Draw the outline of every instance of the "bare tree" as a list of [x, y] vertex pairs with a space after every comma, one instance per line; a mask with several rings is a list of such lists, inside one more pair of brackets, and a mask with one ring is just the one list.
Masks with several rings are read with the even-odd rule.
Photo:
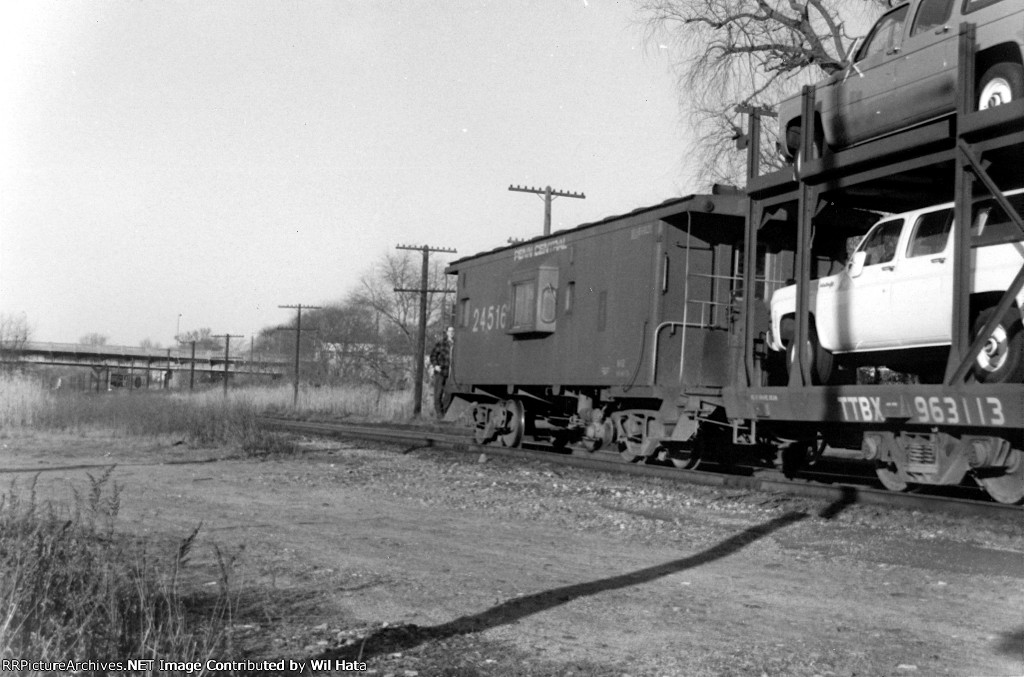
[[[416, 253], [402, 252], [383, 255], [360, 279], [359, 286], [340, 301], [328, 304], [319, 309], [304, 310], [302, 315], [301, 378], [316, 383], [343, 383], [372, 384], [384, 390], [406, 387], [414, 376], [417, 344], [419, 297], [417, 293], [399, 292], [395, 289], [419, 289], [421, 282], [421, 259]], [[263, 328], [253, 342], [258, 356], [286, 356], [295, 354], [296, 319], [294, 315], [283, 326]], [[429, 293], [428, 298], [428, 337], [438, 335], [449, 320], [449, 299], [444, 293]], [[428, 273], [428, 289], [447, 289], [443, 262], [432, 259]]]
[[[398, 289], [419, 289], [421, 282], [421, 259], [408, 251], [386, 254], [361, 280], [359, 289], [351, 298], [351, 302], [369, 310], [382, 348], [375, 365], [378, 385], [393, 387], [405, 387], [413, 378], [416, 361], [424, 358], [416, 355], [419, 308], [419, 294], [394, 291]], [[428, 293], [427, 305], [428, 323], [428, 335], [437, 334], [439, 325], [447, 321], [445, 293]], [[428, 272], [428, 289], [445, 289], [444, 263], [432, 258]]]
[[223, 344], [218, 338], [214, 337], [210, 328], [205, 327], [199, 329], [183, 332], [174, 338], [181, 347], [190, 346], [193, 341], [196, 343], [196, 350], [223, 350]]
[[108, 345], [109, 337], [96, 332], [92, 332], [84, 335], [78, 339], [78, 343], [82, 345], [95, 346], [103, 346]]
[[[888, 5], [885, 0], [637, 0], [638, 11], [651, 39], [666, 40], [673, 49], [681, 109], [695, 127], [688, 152], [699, 159], [701, 173], [713, 181], [744, 185], [745, 156], [734, 149], [735, 138], [745, 130], [736, 105], [748, 105], [771, 109], [786, 96], [829, 73], [845, 68], [856, 37], [847, 27], [852, 23], [859, 28]], [[777, 131], [773, 125], [766, 125], [761, 162], [766, 168], [780, 164], [774, 153]]]
[[386, 352], [383, 347], [384, 339], [378, 331], [373, 312], [370, 308], [358, 302], [353, 294], [346, 301], [328, 305], [315, 313], [314, 321], [318, 330], [315, 339], [314, 361], [317, 380], [328, 383], [368, 383], [384, 385], [382, 377], [390, 371], [382, 366], [386, 361]]
[[32, 332], [25, 313], [14, 314], [0, 313], [0, 359], [6, 366], [9, 361], [16, 360], [18, 353], [31, 339]]

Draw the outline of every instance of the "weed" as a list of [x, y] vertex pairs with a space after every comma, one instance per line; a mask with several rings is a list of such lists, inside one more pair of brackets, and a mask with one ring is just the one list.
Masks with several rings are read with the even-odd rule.
[[226, 562], [218, 551], [221, 573], [216, 597], [200, 601], [182, 595], [178, 578], [195, 543], [199, 527], [182, 541], [168, 566], [160, 566], [149, 548], [114, 534], [113, 522], [119, 509], [121, 488], [110, 480], [112, 468], [97, 477], [91, 477], [88, 492], [75, 492], [73, 509], [51, 502], [39, 504], [33, 479], [26, 493], [14, 485], [0, 499], [0, 657], [9, 658], [29, 656], [38, 661], [107, 661], [122, 657], [204, 661], [215, 652], [218, 657], [232, 655], [229, 632], [232, 593], [229, 585], [233, 558]]

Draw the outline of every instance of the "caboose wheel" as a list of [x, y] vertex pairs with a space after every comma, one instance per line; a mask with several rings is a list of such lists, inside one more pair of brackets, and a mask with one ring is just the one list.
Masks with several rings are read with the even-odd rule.
[[661, 445], [660, 441], [665, 437], [663, 426], [654, 413], [644, 410], [635, 410], [616, 415], [617, 435], [620, 457], [625, 461], [630, 463], [639, 461], [654, 456]]
[[876, 467], [876, 474], [879, 480], [886, 489], [896, 492], [903, 492], [908, 490], [909, 484], [900, 478], [896, 469], [887, 465], [880, 465]]
[[625, 439], [620, 442], [620, 457], [628, 463], [633, 463], [643, 458], [643, 443], [637, 440]]
[[498, 436], [503, 446], [508, 447], [516, 447], [520, 445], [524, 434], [525, 426], [525, 410], [520, 400], [510, 399], [500, 403], [493, 414], [498, 418], [497, 425]]
[[1005, 474], [995, 477], [976, 477], [978, 482], [995, 501], [1011, 505], [1024, 503], [1024, 452], [1018, 449], [1011, 451], [1010, 462]]
[[697, 469], [701, 461], [701, 455], [696, 448], [690, 448], [688, 449], [674, 449], [669, 452], [668, 459], [675, 468], [687, 470], [693, 470]]
[[495, 418], [494, 409], [488, 405], [477, 405], [473, 408], [474, 432], [474, 442], [482, 445], [491, 443], [496, 438], [495, 425]]

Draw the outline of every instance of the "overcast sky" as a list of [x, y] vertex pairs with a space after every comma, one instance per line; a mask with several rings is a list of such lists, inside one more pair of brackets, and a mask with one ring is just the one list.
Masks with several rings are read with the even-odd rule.
[[292, 318], [282, 304], [322, 304], [343, 299], [372, 264], [401, 244], [452, 247], [461, 257], [542, 232], [543, 201], [535, 195], [507, 191], [511, 183], [586, 193], [586, 199], [555, 199], [553, 228], [566, 228], [704, 189], [683, 157], [687, 131], [680, 119], [667, 53], [644, 40], [631, 3], [608, 0], [300, 0], [100, 0], [65, 2], [0, 0], [0, 313], [25, 313], [37, 341], [74, 342], [91, 331], [109, 336], [111, 344], [134, 345], [145, 339], [171, 346], [176, 329], [208, 328], [217, 333], [252, 334]]

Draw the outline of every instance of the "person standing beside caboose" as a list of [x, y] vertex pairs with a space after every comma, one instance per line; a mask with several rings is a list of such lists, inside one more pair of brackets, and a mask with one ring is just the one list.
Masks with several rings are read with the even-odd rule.
[[444, 390], [450, 369], [454, 332], [454, 327], [448, 327], [445, 333], [432, 349], [429, 360], [433, 377], [433, 394], [435, 413], [439, 419], [444, 416], [446, 408]]

